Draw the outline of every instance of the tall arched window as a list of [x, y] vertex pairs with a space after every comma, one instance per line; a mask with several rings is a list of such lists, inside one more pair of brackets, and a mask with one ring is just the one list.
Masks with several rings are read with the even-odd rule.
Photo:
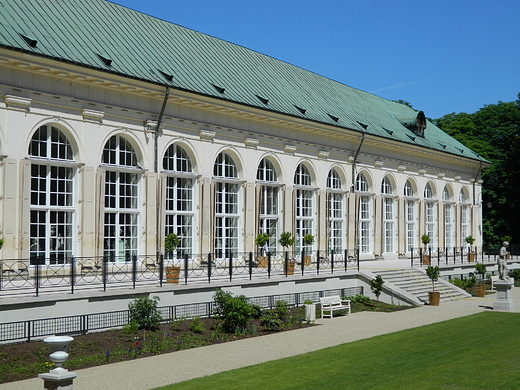
[[386, 253], [392, 253], [396, 250], [394, 249], [395, 243], [395, 212], [393, 192], [393, 188], [391, 183], [388, 177], [384, 177], [382, 181], [381, 188], [381, 193], [383, 197], [383, 251]]
[[66, 135], [57, 128], [51, 125], [42, 125], [34, 134], [30, 142], [28, 153], [31, 159], [30, 231], [30, 252], [31, 264], [38, 264], [44, 261], [48, 264], [63, 264], [70, 261], [73, 254], [73, 232], [75, 208], [74, 195], [74, 179], [76, 168], [72, 147]]
[[268, 158], [263, 158], [260, 163], [257, 170], [257, 180], [259, 183], [258, 203], [260, 207], [258, 209], [258, 233], [267, 233], [270, 237], [268, 245], [270, 252], [276, 252], [277, 238], [279, 234], [279, 193], [278, 176], [275, 168], [272, 162]]
[[459, 200], [461, 213], [461, 229], [460, 246], [469, 246], [469, 244], [465, 242], [465, 238], [471, 235], [470, 226], [470, 218], [468, 201], [468, 197], [463, 187], [460, 192], [459, 196]]
[[416, 201], [414, 197], [414, 190], [411, 182], [407, 180], [404, 187], [404, 192], [406, 212], [406, 247], [408, 251], [410, 251], [417, 246], [416, 211]]
[[163, 158], [163, 168], [166, 174], [166, 186], [165, 235], [170, 234], [176, 234], [180, 240], [180, 244], [176, 253], [180, 255], [187, 254], [193, 253], [194, 236], [194, 183], [195, 179], [193, 173], [191, 160], [187, 152], [179, 145], [173, 144], [168, 148]]
[[139, 200], [139, 184], [141, 172], [134, 149], [126, 139], [119, 135], [114, 135], [106, 143], [103, 150], [102, 163], [106, 170], [105, 174], [104, 217], [104, 254], [112, 261], [128, 261], [138, 252]]
[[303, 248], [307, 251], [312, 251], [312, 246], [303, 246], [303, 237], [308, 234], [315, 235], [313, 234], [314, 226], [314, 190], [310, 188], [312, 183], [311, 175], [307, 167], [303, 164], [299, 164], [294, 175], [295, 195], [295, 217], [296, 227], [295, 231], [296, 237], [296, 247], [298, 251]]
[[344, 217], [344, 195], [342, 191], [342, 182], [338, 172], [334, 169], [330, 169], [327, 179], [327, 207], [328, 229], [328, 251], [333, 250], [337, 253], [341, 253], [344, 247], [344, 239], [345, 235], [344, 230], [345, 226]]
[[426, 234], [430, 237], [430, 241], [428, 247], [432, 248], [435, 247], [436, 216], [435, 213], [435, 201], [433, 197], [433, 191], [431, 187], [430, 183], [427, 183], [425, 187], [424, 193], [426, 212], [426, 216], [425, 220], [426, 226]]
[[442, 199], [444, 202], [444, 221], [445, 243], [445, 247], [449, 248], [455, 245], [454, 236], [454, 216], [450, 190], [446, 185], [442, 194]]
[[230, 251], [236, 254], [239, 250], [239, 224], [240, 220], [239, 207], [239, 197], [240, 185], [238, 182], [238, 171], [235, 162], [229, 154], [223, 152], [218, 155], [214, 165], [214, 176], [216, 180], [215, 197], [215, 250], [221, 257]]
[[364, 174], [360, 173], [357, 177], [356, 182], [356, 191], [360, 193], [359, 196], [359, 242], [358, 242], [360, 253], [367, 254], [371, 252], [372, 213], [371, 200], [371, 195], [368, 194], [369, 188], [368, 182]]

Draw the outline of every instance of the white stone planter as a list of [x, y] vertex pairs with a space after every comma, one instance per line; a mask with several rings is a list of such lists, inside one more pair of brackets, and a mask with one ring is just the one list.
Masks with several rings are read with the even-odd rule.
[[55, 363], [57, 368], [63, 369], [62, 366], [69, 356], [68, 351], [68, 347], [69, 343], [73, 341], [73, 338], [68, 336], [52, 336], [42, 340], [49, 345], [50, 353], [49, 358]]
[[304, 305], [305, 311], [305, 321], [310, 322], [315, 322], [316, 318], [316, 305], [314, 304], [306, 304]]

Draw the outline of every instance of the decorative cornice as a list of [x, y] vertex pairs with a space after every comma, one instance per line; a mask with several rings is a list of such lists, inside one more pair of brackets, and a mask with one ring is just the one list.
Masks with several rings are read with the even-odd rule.
[[5, 103], [7, 107], [12, 108], [16, 108], [21, 109], [28, 110], [30, 105], [32, 101], [32, 99], [21, 97], [10, 95], [6, 95], [5, 98]]
[[259, 140], [255, 138], [245, 138], [244, 142], [247, 147], [257, 147], [259, 143]]
[[207, 130], [201, 130], [203, 129], [199, 130], [199, 136], [201, 140], [213, 141], [216, 135], [216, 132]]
[[82, 112], [83, 119], [92, 121], [101, 122], [103, 118], [105, 113], [101, 111], [91, 110], [87, 109], [83, 109]]
[[284, 146], [284, 152], [287, 153], [295, 153], [297, 149], [297, 147], [292, 145], [287, 144], [285, 145]]
[[320, 150], [322, 151], [318, 151], [318, 153], [317, 153], [319, 158], [326, 159], [329, 157], [330, 153], [331, 152]]

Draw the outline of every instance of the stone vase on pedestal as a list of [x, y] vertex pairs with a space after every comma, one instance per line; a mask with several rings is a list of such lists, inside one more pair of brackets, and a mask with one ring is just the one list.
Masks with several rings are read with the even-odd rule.
[[50, 359], [56, 364], [56, 368], [52, 369], [48, 373], [38, 374], [39, 377], [44, 380], [44, 388], [47, 390], [73, 390], [73, 381], [77, 374], [69, 371], [61, 366], [68, 359], [68, 345], [74, 338], [67, 336], [53, 336], [44, 339], [44, 342], [48, 344], [50, 348]]

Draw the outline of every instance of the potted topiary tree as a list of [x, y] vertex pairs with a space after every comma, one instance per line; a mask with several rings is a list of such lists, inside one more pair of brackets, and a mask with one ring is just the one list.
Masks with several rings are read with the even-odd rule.
[[475, 287], [476, 291], [476, 296], [479, 297], [485, 297], [486, 290], [486, 286], [484, 281], [484, 277], [486, 272], [486, 268], [485, 264], [479, 263], [478, 262], [475, 266], [476, 271], [479, 276], [479, 281]]
[[432, 282], [433, 287], [433, 291], [429, 292], [429, 305], [434, 306], [438, 306], [440, 302], [440, 292], [436, 292], [435, 289], [435, 282], [439, 280], [438, 279], [440, 275], [440, 270], [438, 266], [433, 266], [429, 265], [426, 271], [427, 276], [429, 277]]
[[[282, 232], [279, 239], [278, 243], [284, 248], [283, 253], [284, 251], [284, 256], [287, 257], [287, 248], [293, 245], [294, 245], [295, 239], [293, 235], [289, 232]], [[294, 268], [295, 264], [294, 260], [288, 260], [286, 264], [284, 260], [284, 274], [286, 275], [290, 275], [294, 274]]]
[[262, 268], [266, 268], [267, 266], [267, 259], [266, 255], [268, 251], [268, 249], [267, 245], [269, 241], [269, 235], [266, 233], [259, 233], [256, 238], [255, 240], [255, 244], [257, 245], [260, 256], [259, 255], [257, 260], [258, 264], [258, 267]]
[[[313, 235], [311, 234], [305, 234], [303, 238], [303, 245], [305, 246], [309, 246], [313, 244], [315, 239]], [[311, 256], [309, 255], [305, 255], [304, 253], [304, 264], [305, 266], [309, 266], [311, 262]], [[305, 253], [305, 248], [303, 250]]]
[[[175, 234], [168, 234], [165, 239], [165, 252], [168, 257], [173, 257], [173, 254], [176, 248], [180, 245], [180, 241], [179, 237]], [[166, 281], [168, 283], [173, 283], [178, 284], [180, 272], [180, 267], [173, 265], [171, 266], [165, 267]]]
[[474, 239], [471, 235], [467, 237], [465, 237], [465, 241], [468, 245], [469, 244], [468, 258], [468, 262], [474, 262], [475, 260], [475, 252], [473, 252], [471, 247], [475, 241], [475, 237]]
[[422, 264], [425, 265], [430, 265], [430, 256], [427, 252], [427, 246], [430, 242], [430, 238], [429, 235], [425, 234], [424, 233], [421, 237], [421, 240], [424, 246], [424, 251], [422, 255]]

